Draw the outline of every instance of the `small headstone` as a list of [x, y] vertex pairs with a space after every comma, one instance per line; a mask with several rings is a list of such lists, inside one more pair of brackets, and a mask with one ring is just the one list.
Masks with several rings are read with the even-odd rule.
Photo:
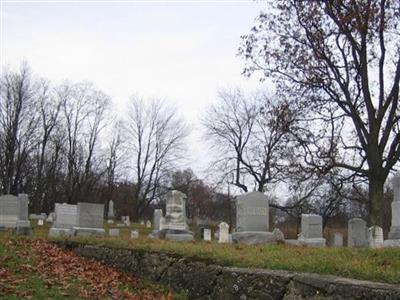
[[44, 225], [44, 221], [41, 219], [39, 219], [38, 222], [38, 226], [43, 226]]
[[274, 240], [279, 243], [285, 243], [285, 238], [283, 233], [280, 229], [276, 228], [272, 231], [273, 237], [274, 235]]
[[131, 239], [135, 239], [139, 238], [139, 234], [138, 230], [132, 230], [131, 233]]
[[124, 223], [117, 223], [116, 226], [120, 228], [125, 227], [126, 227], [126, 224]]
[[109, 231], [109, 236], [119, 236], [120, 232], [120, 229], [114, 228], [110, 228]]
[[204, 240], [207, 241], [211, 241], [211, 231], [210, 229], [206, 229], [206, 227], [203, 231]]
[[223, 222], [221, 222], [218, 227], [219, 227], [219, 231], [218, 242], [221, 243], [229, 243], [229, 225], [227, 223]]
[[161, 217], [160, 220], [160, 229], [158, 230], [162, 230], [166, 228], [166, 222], [164, 217]]
[[336, 232], [335, 234], [334, 232], [333, 246], [336, 247], [343, 247], [343, 234]]
[[110, 219], [108, 219], [107, 222], [109, 224], [113, 224], [114, 222], [114, 220]]
[[368, 237], [367, 226], [365, 221], [359, 218], [354, 218], [349, 220], [348, 225], [348, 247], [366, 247], [368, 244]]
[[160, 223], [162, 216], [162, 210], [160, 209], [155, 209], [154, 211], [153, 222], [154, 226], [154, 230], [160, 230]]
[[146, 221], [146, 228], [151, 228], [151, 224], [152, 225], [150, 221]]
[[32, 228], [29, 220], [18, 220], [16, 223], [16, 234], [19, 235], [32, 235]]
[[369, 247], [372, 248], [382, 248], [383, 246], [383, 231], [381, 227], [377, 226], [373, 226], [368, 229], [368, 239]]

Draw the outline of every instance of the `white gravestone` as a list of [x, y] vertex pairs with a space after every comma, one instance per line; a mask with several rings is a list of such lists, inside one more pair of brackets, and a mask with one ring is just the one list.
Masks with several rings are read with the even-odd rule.
[[72, 227], [76, 226], [77, 220], [77, 206], [75, 205], [56, 203], [55, 206], [55, 210], [54, 214], [55, 218], [49, 232], [49, 236], [69, 236], [73, 234]]
[[155, 209], [154, 212], [153, 220], [154, 226], [154, 230], [160, 230], [160, 222], [162, 215], [162, 210], [160, 209]]
[[110, 228], [109, 231], [109, 236], [119, 236], [120, 232], [120, 229], [114, 228]]
[[115, 218], [114, 207], [114, 202], [111, 200], [110, 199], [108, 206], [108, 212], [107, 217], [109, 220], [113, 220]]
[[373, 226], [368, 229], [368, 239], [369, 247], [372, 248], [382, 248], [383, 246], [383, 231], [381, 227], [377, 226]]
[[136, 230], [132, 230], [131, 233], [131, 239], [135, 239], [139, 238], [139, 232]]
[[234, 243], [257, 244], [265, 244], [276, 243], [272, 232], [268, 232], [269, 228], [269, 205], [268, 198], [263, 193], [255, 191], [256, 192], [247, 193], [243, 195], [236, 197], [236, 231], [232, 235], [232, 239]]
[[206, 227], [203, 231], [204, 241], [211, 241], [211, 231], [210, 229], [206, 229]]
[[170, 191], [167, 196], [165, 222], [166, 220], [166, 229], [177, 230], [187, 230], [188, 228], [186, 221], [186, 205], [185, 203], [186, 195], [178, 191]]
[[334, 247], [343, 247], [343, 234], [339, 233], [334, 233], [334, 237], [333, 244]]
[[218, 227], [219, 227], [219, 231], [218, 240], [219, 243], [229, 243], [229, 225], [227, 223], [223, 222], [221, 222]]
[[368, 236], [367, 225], [365, 221], [359, 218], [354, 218], [349, 220], [348, 225], [348, 247], [366, 247], [368, 244]]
[[150, 221], [146, 221], [146, 228], [151, 228], [151, 224], [152, 225]]
[[13, 195], [2, 195], [4, 196], [0, 196], [0, 225], [2, 225], [7, 228], [15, 228], [16, 226], [16, 222], [18, 221], [20, 212], [20, 208], [19, 201], [18, 197], [17, 197]]
[[18, 194], [18, 198], [20, 203], [19, 214], [19, 220], [28, 220], [28, 211], [29, 199], [27, 194]]
[[74, 235], [79, 236], [105, 236], [105, 231], [103, 227], [104, 204], [89, 203], [83, 202], [79, 202], [77, 205], [77, 226], [73, 227]]
[[305, 246], [316, 247], [325, 247], [326, 241], [322, 236], [322, 217], [318, 215], [314, 214], [302, 214], [301, 223], [301, 232], [298, 239], [301, 245]]
[[43, 226], [44, 224], [44, 223], [43, 219], [39, 219], [38, 222], [38, 226]]

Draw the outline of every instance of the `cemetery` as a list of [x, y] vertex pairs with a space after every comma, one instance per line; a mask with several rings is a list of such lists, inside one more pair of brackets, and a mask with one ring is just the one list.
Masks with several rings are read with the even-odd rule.
[[249, 299], [310, 300], [357, 299], [400, 300], [400, 0], [268, 0], [262, 1], [240, 0], [89, 0], [0, 0], [0, 299], [98, 299], [123, 300]]

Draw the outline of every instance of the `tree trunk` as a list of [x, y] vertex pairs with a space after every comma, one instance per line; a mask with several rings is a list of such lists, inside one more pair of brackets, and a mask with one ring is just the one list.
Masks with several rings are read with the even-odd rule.
[[383, 204], [384, 184], [385, 180], [379, 176], [371, 175], [369, 181], [369, 203], [368, 226], [373, 226], [375, 225], [383, 227]]

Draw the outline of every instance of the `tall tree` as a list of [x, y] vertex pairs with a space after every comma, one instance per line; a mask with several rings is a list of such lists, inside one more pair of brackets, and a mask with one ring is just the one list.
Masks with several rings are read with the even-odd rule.
[[128, 117], [127, 128], [128, 137], [134, 177], [135, 191], [134, 195], [135, 209], [133, 219], [138, 220], [150, 203], [160, 196], [161, 186], [174, 165], [181, 157], [183, 149], [183, 142], [188, 132], [186, 125], [182, 121], [177, 114], [176, 110], [168, 106], [163, 102], [157, 99], [147, 101], [137, 96], [131, 97], [131, 104]]
[[[244, 73], [250, 75], [260, 70], [263, 78], [270, 77], [275, 80], [278, 90], [297, 99], [310, 109], [310, 115], [316, 114], [320, 116], [319, 120], [333, 124], [331, 138], [323, 141], [328, 143], [319, 154], [324, 160], [326, 170], [333, 168], [343, 168], [355, 176], [368, 179], [369, 191], [369, 224], [382, 225], [383, 186], [390, 172], [400, 160], [400, 116], [399, 93], [400, 69], [400, 37], [398, 33], [400, 22], [400, 2], [396, 0], [332, 0], [320, 1], [285, 0], [281, 1], [267, 1], [267, 12], [259, 15], [255, 25], [249, 34], [243, 37], [243, 43], [239, 51], [247, 61]], [[332, 154], [339, 152], [348, 154], [338, 156]]]

